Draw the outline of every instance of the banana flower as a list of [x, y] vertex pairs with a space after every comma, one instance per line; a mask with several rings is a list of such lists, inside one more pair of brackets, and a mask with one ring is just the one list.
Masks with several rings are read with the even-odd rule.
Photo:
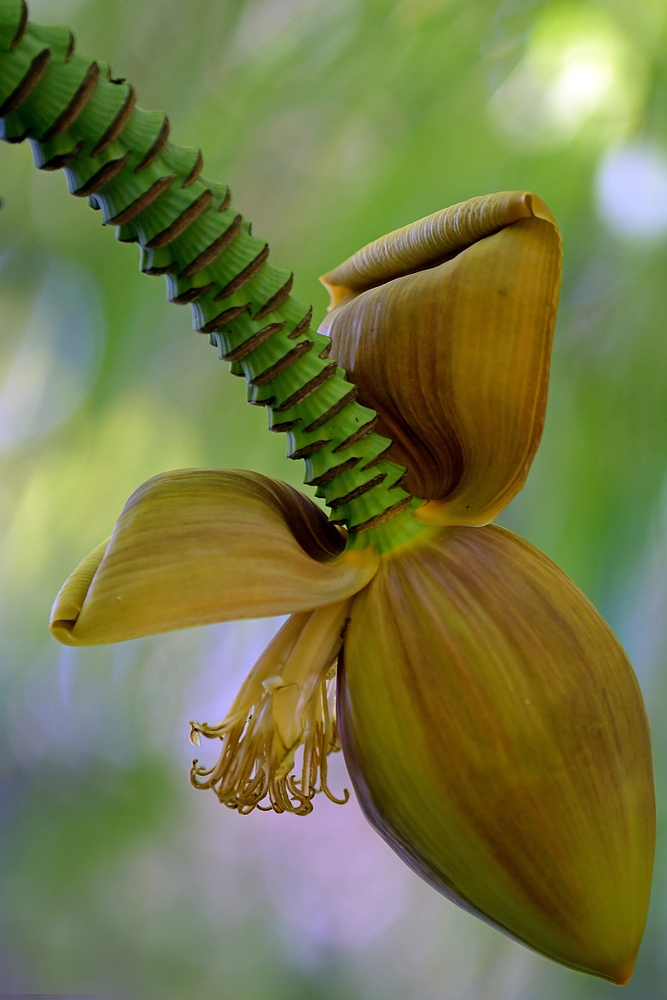
[[412, 869], [445, 896], [531, 948], [567, 966], [625, 984], [631, 975], [646, 916], [654, 845], [654, 803], [648, 726], [638, 685], [622, 648], [599, 614], [561, 570], [529, 543], [491, 522], [522, 487], [541, 436], [560, 275], [560, 239], [553, 217], [538, 197], [514, 191], [457, 205], [371, 243], [325, 277], [333, 305], [320, 331], [331, 338], [333, 355], [359, 390], [359, 402], [378, 411], [378, 428], [393, 441], [390, 457], [408, 468], [404, 482], [413, 497], [387, 506], [387, 515], [348, 532], [328, 521], [315, 503], [285, 484], [246, 471], [182, 470], [157, 476], [139, 488], [127, 502], [110, 539], [92, 552], [66, 581], [54, 604], [50, 627], [57, 640], [73, 645], [113, 642], [211, 622], [290, 614], [251, 672], [221, 724], [192, 723], [192, 739], [220, 739], [220, 759], [210, 770], [194, 762], [190, 780], [242, 814], [258, 807], [306, 814], [319, 790], [336, 800], [327, 783], [327, 755], [341, 746], [360, 806], [375, 829]]

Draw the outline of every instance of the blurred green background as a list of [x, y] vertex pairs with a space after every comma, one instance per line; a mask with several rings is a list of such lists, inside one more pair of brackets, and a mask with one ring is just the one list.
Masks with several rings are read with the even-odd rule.
[[[68, 196], [63, 175], [37, 173], [27, 144], [0, 148], [0, 351], [1, 827], [0, 990], [6, 993], [86, 993], [173, 998], [206, 996], [247, 1000], [604, 1000], [617, 988], [550, 964], [466, 915], [423, 885], [368, 828], [353, 803], [343, 808], [319, 801], [311, 818], [230, 813], [187, 784], [189, 718], [217, 721], [277, 622], [226, 624], [107, 648], [74, 650], [58, 647], [45, 630], [50, 604], [65, 576], [90, 549], [107, 537], [126, 498], [143, 480], [165, 469], [189, 466], [246, 467], [301, 484], [301, 466], [284, 459], [285, 438], [265, 432], [266, 413], [245, 404], [243, 382], [229, 377], [205, 338], [191, 332], [189, 311], [168, 306], [162, 280], [139, 275], [137, 248], [119, 245], [85, 204]], [[83, 53], [105, 59], [136, 86], [141, 106], [168, 111], [174, 141], [203, 147], [206, 176], [231, 183], [236, 205], [271, 244], [275, 263], [295, 270], [295, 291], [323, 317], [327, 298], [316, 278], [372, 238], [460, 200], [501, 189], [532, 188], [549, 204], [564, 232], [565, 271], [546, 430], [528, 485], [501, 519], [554, 557], [604, 613], [630, 652], [645, 693], [654, 734], [661, 834], [650, 922], [626, 1000], [654, 1000], [667, 994], [667, 848], [664, 818], [667, 786], [667, 279], [667, 1], [607, 0], [570, 3], [503, 0], [32, 0], [33, 20], [70, 23]], [[337, 758], [332, 786], [346, 784], [342, 761]]]

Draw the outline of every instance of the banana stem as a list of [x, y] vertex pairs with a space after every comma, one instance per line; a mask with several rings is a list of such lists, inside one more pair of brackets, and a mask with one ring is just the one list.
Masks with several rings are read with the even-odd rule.
[[140, 244], [142, 272], [166, 277], [170, 302], [192, 305], [194, 329], [209, 336], [221, 359], [230, 362], [232, 374], [246, 377], [248, 403], [269, 409], [269, 429], [288, 433], [288, 457], [306, 461], [305, 479], [331, 510], [330, 519], [355, 534], [377, 526], [409, 506], [412, 498], [399, 486], [406, 470], [386, 458], [391, 442], [375, 432], [376, 412], [356, 402], [357, 389], [329, 356], [330, 339], [310, 329], [312, 309], [291, 296], [292, 274], [269, 263], [267, 243], [251, 235], [251, 225], [232, 209], [228, 187], [202, 179], [202, 152], [170, 143], [167, 115], [137, 108], [135, 91], [125, 80], [115, 79], [108, 64], [78, 55], [72, 33], [64, 26], [43, 27], [30, 22], [24, 0], [0, 0], [0, 137], [11, 144], [29, 139], [38, 169], [65, 171], [70, 192], [101, 212], [103, 225], [115, 226], [117, 240]]

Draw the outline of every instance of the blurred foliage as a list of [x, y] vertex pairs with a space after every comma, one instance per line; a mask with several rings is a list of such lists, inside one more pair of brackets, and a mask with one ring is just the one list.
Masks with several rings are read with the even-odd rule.
[[[319, 801], [311, 818], [231, 815], [187, 788], [187, 719], [218, 716], [275, 623], [226, 625], [98, 650], [60, 650], [45, 632], [49, 606], [63, 578], [109, 532], [127, 496], [151, 474], [180, 466], [244, 466], [300, 484], [301, 468], [284, 458], [284, 438], [266, 433], [264, 411], [246, 406], [242, 382], [229, 378], [205, 339], [190, 331], [188, 314], [166, 304], [162, 281], [139, 275], [136, 249], [117, 244], [86, 205], [68, 196], [62, 175], [35, 172], [27, 145], [0, 148], [0, 457], [0, 570], [2, 646], [1, 864], [0, 987], [4, 992], [85, 992], [172, 997], [447, 1000], [545, 1000], [610, 997], [614, 987], [558, 968], [488, 929], [426, 889], [366, 828], [353, 804], [341, 810]], [[206, 176], [230, 182], [237, 206], [271, 244], [274, 262], [295, 270], [295, 291], [323, 316], [327, 298], [316, 277], [380, 234], [467, 197], [503, 189], [533, 189], [549, 204], [564, 232], [565, 273], [545, 437], [526, 488], [501, 519], [554, 557], [608, 617], [636, 664], [652, 718], [662, 827], [651, 918], [628, 1000], [653, 1000], [664, 992], [667, 855], [664, 825], [666, 781], [667, 425], [667, 89], [666, 0], [335, 0], [33, 0], [34, 20], [71, 23], [82, 52], [108, 60], [137, 87], [141, 106], [167, 110], [176, 142], [203, 147]]]

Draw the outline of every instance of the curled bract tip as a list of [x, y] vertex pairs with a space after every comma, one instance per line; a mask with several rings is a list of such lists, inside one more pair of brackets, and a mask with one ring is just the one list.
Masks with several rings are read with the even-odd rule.
[[483, 239], [520, 220], [533, 217], [542, 219], [556, 225], [554, 217], [542, 200], [530, 191], [511, 191], [476, 197], [442, 210], [392, 232], [368, 244], [320, 279], [330, 293], [330, 311], [336, 307], [342, 299], [434, 265], [452, 255], [464, 250]]
[[332, 337], [332, 353], [359, 388], [359, 401], [379, 412], [378, 430], [394, 441], [390, 456], [409, 470], [404, 485], [417, 498], [437, 501], [446, 508], [445, 523], [483, 524], [493, 519], [522, 487], [540, 440], [545, 412], [551, 348], [560, 283], [561, 249], [559, 232], [551, 212], [536, 195], [520, 190], [471, 199], [400, 229], [366, 246], [322, 279], [331, 292], [332, 310], [320, 329]]
[[52, 610], [50, 628], [59, 641], [73, 645], [107, 643], [218, 621], [279, 615], [307, 611], [345, 599], [366, 585], [378, 567], [378, 553], [372, 548], [341, 554], [345, 539], [313, 502], [286, 484], [243, 470], [179, 470], [154, 477], [133, 493], [120, 516], [110, 540], [94, 550], [74, 571], [59, 592]]

